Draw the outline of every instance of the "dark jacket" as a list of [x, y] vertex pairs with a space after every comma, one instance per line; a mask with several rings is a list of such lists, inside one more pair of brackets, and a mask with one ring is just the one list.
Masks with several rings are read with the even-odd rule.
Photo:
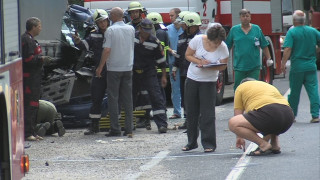
[[160, 41], [164, 49], [164, 54], [165, 52], [166, 59], [168, 59], [167, 54], [167, 50], [169, 47], [169, 38], [168, 34], [165, 30], [160, 27], [161, 26], [157, 24], [154, 26], [156, 31], [156, 36]]
[[38, 106], [38, 102], [40, 97], [40, 91], [41, 81], [42, 69], [43, 63], [41, 55], [42, 51], [40, 46], [36, 40], [28, 33], [26, 32], [21, 36], [22, 50], [23, 72], [23, 82], [25, 98], [25, 103], [26, 103], [32, 106]]
[[[103, 46], [104, 40], [104, 33], [103, 33], [98, 30], [94, 29], [95, 30], [92, 30], [88, 36], [78, 44], [76, 46], [80, 49], [86, 51], [91, 51], [93, 52], [93, 56], [92, 58], [94, 62], [95, 69], [98, 67], [100, 62], [103, 49], [102, 44]], [[105, 74], [105, 65], [103, 68], [102, 75]]]
[[160, 68], [165, 68], [166, 66], [166, 62], [165, 60], [163, 48], [159, 40], [155, 37], [151, 35], [148, 40], [147, 40], [142, 43], [140, 43], [139, 32], [136, 32], [135, 38], [134, 53], [134, 62], [133, 69], [135, 70], [139, 69], [140, 70], [144, 70], [157, 67]]
[[179, 58], [175, 58], [174, 66], [179, 68], [180, 72], [180, 76], [187, 76], [187, 73], [190, 62], [189, 61], [185, 59], [185, 53], [187, 49], [188, 45], [192, 38], [196, 35], [201, 34], [200, 30], [199, 30], [194, 33], [195, 34], [189, 35], [187, 34], [185, 30], [179, 37], [177, 49], [177, 54], [181, 55], [180, 56]]

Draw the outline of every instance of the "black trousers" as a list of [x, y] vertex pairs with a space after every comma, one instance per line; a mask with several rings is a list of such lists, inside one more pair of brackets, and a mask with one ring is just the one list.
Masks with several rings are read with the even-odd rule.
[[38, 109], [39, 109], [40, 89], [41, 78], [40, 74], [31, 74], [31, 72], [29, 77], [25, 77], [23, 78], [24, 102], [24, 112], [25, 132], [25, 137], [34, 136], [36, 136], [35, 129], [36, 122], [37, 118]]
[[105, 72], [103, 76], [99, 78], [97, 77], [93, 77], [91, 83], [91, 93], [92, 105], [90, 109], [90, 113], [89, 115], [90, 119], [100, 119], [101, 117], [101, 107], [103, 99], [106, 94], [107, 84], [106, 76]]
[[181, 99], [181, 106], [184, 107], [185, 110], [185, 94], [184, 96], [185, 92], [185, 86], [186, 76], [180, 76], [180, 85]]
[[167, 127], [167, 120], [165, 102], [163, 95], [161, 92], [161, 88], [158, 81], [156, 68], [155, 70], [151, 68], [139, 73], [137, 73], [134, 69], [133, 74], [133, 99], [134, 105], [136, 104], [137, 100], [137, 94], [142, 90], [147, 90], [147, 91], [149, 95], [152, 107], [153, 113], [153, 119], [158, 127], [158, 128], [162, 126]]
[[193, 146], [197, 145], [197, 139], [199, 135], [199, 128], [201, 132], [201, 142], [204, 149], [209, 148], [216, 149], [216, 141], [215, 118], [215, 112], [216, 90], [216, 82], [198, 82], [188, 78], [186, 80], [185, 98], [185, 104], [187, 108], [187, 114], [188, 120], [187, 127], [188, 145]]

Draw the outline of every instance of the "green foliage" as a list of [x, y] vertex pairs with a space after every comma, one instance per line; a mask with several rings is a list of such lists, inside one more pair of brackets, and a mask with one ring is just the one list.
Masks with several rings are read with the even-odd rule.
[[71, 4], [75, 4], [79, 5], [84, 6], [84, 0], [68, 0], [68, 3]]

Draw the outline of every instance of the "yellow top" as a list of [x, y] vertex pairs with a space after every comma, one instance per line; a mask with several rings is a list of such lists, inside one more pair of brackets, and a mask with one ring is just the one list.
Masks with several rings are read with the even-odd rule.
[[239, 85], [236, 90], [234, 100], [234, 109], [244, 110], [246, 112], [259, 109], [260, 108], [267, 105], [275, 103], [279, 104], [283, 104], [289, 106], [289, 104], [287, 100], [281, 95], [277, 88], [267, 83], [260, 81], [248, 81]]

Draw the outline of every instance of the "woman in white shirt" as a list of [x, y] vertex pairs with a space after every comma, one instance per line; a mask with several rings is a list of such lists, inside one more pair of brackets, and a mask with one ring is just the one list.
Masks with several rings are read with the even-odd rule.
[[197, 35], [190, 41], [185, 55], [187, 60], [191, 62], [188, 69], [187, 75], [185, 95], [188, 121], [187, 126], [188, 144], [181, 149], [184, 151], [188, 151], [198, 147], [197, 140], [199, 133], [199, 128], [201, 132], [201, 142], [205, 152], [214, 152], [216, 148], [215, 116], [216, 88], [216, 83], [219, 71], [226, 69], [229, 53], [227, 46], [224, 42], [226, 35], [224, 28], [218, 24], [211, 27], [207, 30], [206, 35]]

